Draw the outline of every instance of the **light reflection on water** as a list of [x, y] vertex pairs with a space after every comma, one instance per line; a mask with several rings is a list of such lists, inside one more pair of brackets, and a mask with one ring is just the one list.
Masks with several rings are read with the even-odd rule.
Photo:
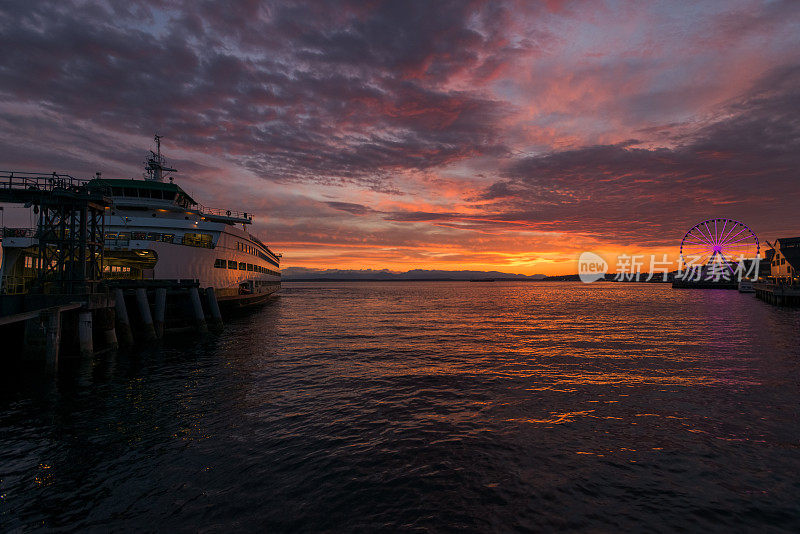
[[0, 395], [0, 527], [252, 530], [349, 530], [455, 528], [486, 530], [575, 528], [724, 530], [776, 526], [791, 530], [800, 528], [797, 473], [800, 466], [800, 348], [800, 310], [774, 308], [738, 292], [677, 290], [661, 284], [471, 283], [287, 283], [281, 297], [258, 312], [232, 321], [219, 338], [170, 340], [161, 348], [67, 365], [55, 383], [25, 375], [5, 378]]

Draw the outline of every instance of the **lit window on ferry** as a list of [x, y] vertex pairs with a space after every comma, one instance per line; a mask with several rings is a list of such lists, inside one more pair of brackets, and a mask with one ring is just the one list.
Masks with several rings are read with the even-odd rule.
[[245, 270], [247, 269], [246, 264], [247, 263], [241, 262], [238, 265], [239, 270]]
[[236, 261], [234, 260], [229, 260], [228, 259], [227, 264], [228, 269], [237, 269], [238, 265]]
[[227, 261], [224, 259], [216, 259], [215, 262], [214, 267], [217, 268], [226, 268], [227, 266]]
[[182, 242], [184, 245], [207, 248], [212, 248], [212, 237], [210, 234], [192, 233], [187, 233], [183, 235]]
[[161, 234], [161, 241], [163, 242], [172, 243], [174, 239], [174, 234]]

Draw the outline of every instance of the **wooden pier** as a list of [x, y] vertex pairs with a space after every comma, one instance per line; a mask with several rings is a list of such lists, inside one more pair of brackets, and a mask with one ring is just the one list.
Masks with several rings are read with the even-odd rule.
[[763, 282], [761, 283], [754, 283], [753, 286], [757, 298], [774, 305], [781, 306], [800, 306], [800, 287], [796, 286], [789, 286]]
[[15, 295], [0, 295], [0, 307], [7, 311], [0, 316], [0, 334], [6, 347], [3, 352], [25, 360], [44, 362], [48, 372], [57, 369], [59, 358], [92, 356], [95, 352], [158, 341], [171, 331], [193, 331], [201, 334], [220, 331], [223, 325], [222, 316], [213, 288], [200, 288], [196, 280], [118, 280], [101, 285], [102, 292], [82, 295], [72, 294], [29, 294], [20, 299]]

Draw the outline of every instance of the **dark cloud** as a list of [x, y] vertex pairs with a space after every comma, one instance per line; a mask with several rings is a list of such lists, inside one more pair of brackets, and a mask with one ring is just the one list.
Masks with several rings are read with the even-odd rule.
[[329, 201], [331, 202], [326, 202], [327, 205], [337, 210], [343, 211], [357, 215], [362, 215], [375, 212], [373, 209], [363, 205], [354, 203]]
[[[215, 2], [136, 2], [132, 3], [10, 2], [0, 8], [0, 45], [5, 52], [0, 62], [0, 90], [5, 98], [57, 111], [67, 121], [85, 121], [118, 131], [146, 134], [158, 131], [180, 146], [223, 154], [265, 178], [278, 181], [352, 182], [378, 189], [398, 169], [426, 169], [476, 155], [502, 153], [505, 149], [497, 136], [496, 123], [509, 111], [506, 105], [476, 92], [442, 89], [439, 84], [460, 73], [480, 67], [490, 54], [495, 62], [504, 49], [491, 43], [503, 15], [470, 2], [380, 2], [366, 6], [341, 2], [319, 4], [242, 2], [233, 9]], [[479, 19], [486, 35], [468, 27]]]
[[[500, 200], [490, 207], [494, 212], [478, 216], [470, 215], [468, 220], [485, 219], [489, 225], [504, 221], [543, 230], [571, 230], [619, 241], [637, 239], [640, 244], [666, 244], [674, 241], [675, 233], [699, 220], [714, 217], [746, 218], [753, 227], [772, 228], [776, 211], [792, 217], [800, 203], [797, 170], [800, 166], [800, 67], [773, 72], [758, 84], [751, 93], [725, 107], [720, 113], [723, 117], [684, 136], [681, 143], [674, 147], [640, 148], [635, 140], [613, 145], [590, 146], [519, 159], [509, 164], [505, 171], [506, 180], [492, 185], [479, 198]], [[442, 215], [406, 214], [413, 220], [442, 221]], [[463, 220], [464, 216], [451, 216], [451, 220]]]

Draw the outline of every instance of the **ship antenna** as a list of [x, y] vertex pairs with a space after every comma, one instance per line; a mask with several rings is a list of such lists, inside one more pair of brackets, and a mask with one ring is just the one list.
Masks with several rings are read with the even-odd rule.
[[[157, 147], [157, 152], [150, 151], [151, 157], [148, 158], [146, 166], [147, 175], [148, 175], [146, 179], [153, 181], [162, 182], [164, 177], [164, 172], [175, 172], [177, 170], [166, 166], [165, 159], [162, 157], [160, 149], [160, 141], [163, 136], [156, 134], [154, 137]], [[170, 175], [170, 183], [174, 180]]]

